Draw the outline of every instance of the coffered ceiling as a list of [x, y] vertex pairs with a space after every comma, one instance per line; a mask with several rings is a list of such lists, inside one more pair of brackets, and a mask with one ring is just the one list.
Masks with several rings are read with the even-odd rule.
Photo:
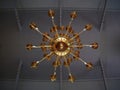
[[[61, 0], [61, 2], [60, 3], [59, 0], [10, 0], [12, 1], [6, 0], [1, 0], [0, 3], [0, 58], [0, 79], [15, 79], [18, 71], [19, 71], [18, 67], [19, 69], [20, 62], [22, 62], [22, 64], [20, 72], [20, 79], [30, 79], [49, 80], [49, 77], [53, 71], [52, 65], [51, 64], [54, 59], [54, 57], [50, 62], [46, 61], [40, 64], [38, 70], [34, 70], [30, 68], [30, 65], [33, 60], [39, 60], [42, 56], [42, 51], [38, 49], [37, 50], [27, 51], [25, 47], [27, 43], [32, 43], [35, 45], [40, 44], [41, 42], [42, 37], [36, 32], [30, 30], [28, 26], [31, 21], [33, 21], [37, 23], [39, 27], [42, 32], [49, 32], [50, 28], [52, 25], [50, 21], [50, 19], [47, 14], [47, 12], [49, 8], [53, 8], [54, 9], [56, 13], [55, 17], [55, 21], [58, 25], [60, 24], [60, 20], [59, 5], [61, 3], [62, 11], [62, 24], [66, 26], [68, 23], [70, 19], [69, 17], [69, 13], [74, 10], [77, 10], [78, 14], [78, 16], [75, 20], [72, 25], [74, 30], [78, 32], [83, 28], [85, 24], [90, 23], [94, 26], [93, 27], [92, 31], [83, 33], [80, 37], [82, 42], [88, 44], [95, 41], [99, 43], [99, 49], [95, 50], [94, 50], [90, 48], [85, 48], [80, 50], [80, 55], [85, 61], [92, 62], [94, 65], [94, 69], [90, 71], [86, 70], [84, 65], [80, 62], [79, 63], [75, 61], [71, 66], [71, 70], [78, 80], [83, 79], [101, 79], [103, 78], [101, 70], [100, 60], [102, 60], [103, 68], [105, 71], [106, 78], [119, 78], [120, 76], [120, 69], [119, 62], [120, 64], [119, 58], [120, 60], [119, 53], [119, 47], [115, 47], [117, 41], [118, 42], [119, 41], [119, 37], [120, 29], [119, 31], [120, 25], [119, 26], [120, 20], [120, 1], [118, 0], [107, 0], [107, 10], [110, 10], [105, 13], [105, 15], [102, 29], [100, 27], [103, 14], [103, 6], [105, 5], [104, 0]], [[66, 73], [67, 71], [65, 67], [63, 67], [62, 70], [63, 75], [63, 79], [66, 80], [67, 75]], [[58, 68], [58, 80], [60, 74]]]

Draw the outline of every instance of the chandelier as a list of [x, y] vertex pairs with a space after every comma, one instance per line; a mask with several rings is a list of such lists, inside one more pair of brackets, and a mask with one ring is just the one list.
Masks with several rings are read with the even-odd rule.
[[37, 23], [31, 22], [29, 26], [32, 30], [38, 31], [36, 32], [40, 33], [43, 36], [41, 45], [36, 46], [31, 44], [31, 43], [26, 45], [26, 49], [28, 50], [32, 50], [34, 48], [36, 49], [41, 48], [44, 54], [42, 59], [41, 57], [41, 60], [35, 61], [34, 60], [31, 64], [31, 68], [37, 68], [40, 63], [45, 60], [46, 60], [50, 61], [53, 56], [56, 58], [52, 63], [53, 68], [54, 66], [54, 71], [52, 75], [50, 77], [51, 81], [56, 81], [57, 77], [57, 73], [56, 72], [58, 67], [62, 65], [66, 67], [68, 71], [68, 80], [73, 83], [75, 80], [75, 78], [73, 74], [71, 73], [70, 68], [70, 64], [74, 61], [80, 61], [85, 65], [87, 69], [91, 69], [93, 68], [93, 64], [90, 62], [86, 62], [82, 59], [81, 59], [79, 55], [80, 55], [80, 49], [82, 49], [84, 47], [89, 47], [95, 49], [99, 48], [98, 47], [98, 43], [94, 42], [88, 45], [82, 44], [81, 40], [80, 39], [80, 34], [81, 34], [86, 31], [90, 31], [92, 29], [92, 25], [90, 24], [85, 25], [85, 27], [79, 32], [75, 33], [71, 25], [73, 21], [77, 16], [77, 12], [75, 11], [71, 12], [70, 14], [70, 18], [71, 18], [69, 23], [66, 27], [62, 26], [59, 26], [55, 24], [54, 18], [55, 14], [54, 10], [49, 9], [51, 10], [48, 11], [48, 15], [51, 19], [53, 25], [50, 30], [50, 36], [48, 32], [43, 33], [40, 31], [36, 24]]

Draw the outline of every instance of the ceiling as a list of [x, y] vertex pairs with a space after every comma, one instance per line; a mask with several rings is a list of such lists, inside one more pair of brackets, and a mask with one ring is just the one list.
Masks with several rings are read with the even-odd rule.
[[1, 1], [0, 6], [0, 8], [6, 8], [8, 9], [13, 8], [17, 8], [32, 9], [37, 9], [35, 8], [39, 9], [42, 8], [59, 7], [60, 5], [65, 8], [72, 8], [87, 9], [95, 9], [102, 6], [103, 4], [104, 6], [104, 2], [107, 1], [107, 8], [110, 10], [118, 10], [120, 9], [119, 5], [120, 1], [118, 0], [90, 0], [92, 1], [88, 0], [35, 0], [37, 1], [31, 0], [9, 0], [11, 1], [7, 0], [1, 0], [0, 3]]
[[[42, 36], [38, 33], [30, 30], [28, 26], [31, 21], [33, 21], [37, 23], [39, 27], [42, 32], [49, 32], [50, 29], [52, 25], [50, 21], [50, 19], [47, 14], [49, 8], [53, 8], [56, 12], [55, 21], [58, 25], [60, 24], [59, 19], [60, 18], [59, 7], [60, 5], [62, 8], [62, 21], [62, 25], [67, 25], [70, 19], [69, 18], [69, 13], [74, 10], [77, 10], [78, 14], [78, 16], [75, 20], [72, 25], [74, 30], [78, 32], [88, 23], [89, 23], [93, 24], [93, 28], [92, 31], [83, 33], [80, 37], [83, 43], [88, 44], [95, 41], [99, 43], [99, 49], [95, 50], [94, 50], [90, 48], [85, 48], [81, 49], [80, 54], [81, 58], [85, 60], [85, 61], [92, 62], [94, 65], [94, 69], [90, 71], [87, 71], [84, 65], [80, 62], [76, 62], [72, 63], [71, 68], [71, 70], [78, 80], [83, 79], [101, 79], [103, 78], [101, 70], [101, 66], [100, 61], [101, 61], [103, 66], [103, 70], [105, 71], [106, 78], [120, 78], [120, 69], [119, 62], [120, 64], [119, 58], [120, 60], [119, 51], [119, 47], [117, 42], [119, 41], [119, 37], [120, 29], [119, 31], [120, 25], [119, 27], [120, 19], [120, 4], [119, 6], [120, 1], [118, 0], [107, 0], [107, 7], [104, 19], [103, 16], [105, 1], [103, 0], [91, 0], [93, 1], [87, 0], [61, 0], [61, 2], [58, 1], [60, 0], [36, 0], [34, 3], [34, 0], [1, 0], [0, 3], [0, 42], [0, 64], [1, 62], [0, 69], [0, 79], [15, 79], [17, 75], [17, 74], [20, 70], [20, 79], [30, 79], [49, 80], [49, 76], [53, 73], [53, 69], [51, 64], [54, 59], [54, 57], [50, 62], [46, 61], [40, 64], [38, 70], [34, 70], [30, 68], [30, 65], [33, 60], [39, 60], [42, 56], [42, 51], [38, 49], [37, 50], [27, 51], [25, 47], [27, 43], [32, 43], [36, 45], [40, 44]], [[62, 70], [63, 79], [66, 80], [67, 75], [67, 71], [65, 67], [63, 67]], [[58, 67], [58, 72], [57, 72], [59, 80], [59, 78], [60, 72], [59, 74], [60, 69]], [[20, 62], [22, 62], [22, 65], [20, 69]], [[103, 21], [101, 25], [101, 20], [105, 21], [104, 22]], [[102, 25], [103, 27], [100, 26]]]

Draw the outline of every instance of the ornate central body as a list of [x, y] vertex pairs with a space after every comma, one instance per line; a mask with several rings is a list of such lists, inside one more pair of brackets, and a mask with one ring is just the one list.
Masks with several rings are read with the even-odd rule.
[[68, 45], [64, 42], [58, 42], [55, 46], [58, 52], [59, 51], [65, 51], [68, 47]]
[[56, 39], [54, 45], [54, 50], [55, 54], [59, 56], [63, 56], [67, 55], [70, 51], [70, 46], [69, 48], [70, 44], [67, 39], [63, 37], [60, 37]]

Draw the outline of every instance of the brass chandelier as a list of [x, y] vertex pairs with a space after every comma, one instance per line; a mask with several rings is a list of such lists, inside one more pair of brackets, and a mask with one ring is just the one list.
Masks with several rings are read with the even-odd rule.
[[[39, 33], [43, 36], [41, 45], [36, 46], [31, 44], [27, 44], [26, 47], [27, 50], [32, 50], [34, 48], [41, 48], [44, 54], [42, 59], [37, 61], [33, 61], [31, 64], [32, 69], [33, 68], [37, 68], [40, 63], [45, 60], [51, 60], [51, 57], [54, 56], [55, 56], [56, 59], [52, 62], [53, 68], [54, 66], [54, 71], [52, 75], [50, 77], [51, 81], [55, 81], [57, 77], [56, 72], [58, 66], [64, 65], [68, 70], [68, 80], [73, 83], [75, 80], [75, 78], [73, 74], [71, 73], [70, 68], [70, 64], [74, 61], [80, 61], [85, 65], [87, 69], [91, 69], [93, 68], [93, 64], [90, 62], [86, 62], [82, 59], [81, 59], [79, 55], [80, 55], [80, 49], [82, 49], [84, 47], [90, 47], [94, 49], [97, 49], [98, 47], [98, 43], [94, 42], [88, 45], [82, 44], [79, 35], [86, 31], [90, 31], [92, 29], [92, 25], [90, 24], [85, 25], [85, 26], [81, 32], [75, 33], [71, 25], [73, 21], [77, 16], [77, 12], [75, 11], [71, 12], [70, 17], [71, 18], [69, 23], [66, 27], [62, 26], [57, 26], [55, 23], [54, 18], [55, 14], [54, 10], [49, 9], [51, 10], [48, 11], [48, 15], [51, 19], [53, 25], [51, 29], [50, 30], [50, 34], [53, 34], [53, 36], [48, 34], [47, 32], [43, 33], [42, 33], [34, 22], [30, 23], [29, 27], [33, 30], [37, 31]], [[47, 52], [48, 50], [49, 52], [49, 53]]]

